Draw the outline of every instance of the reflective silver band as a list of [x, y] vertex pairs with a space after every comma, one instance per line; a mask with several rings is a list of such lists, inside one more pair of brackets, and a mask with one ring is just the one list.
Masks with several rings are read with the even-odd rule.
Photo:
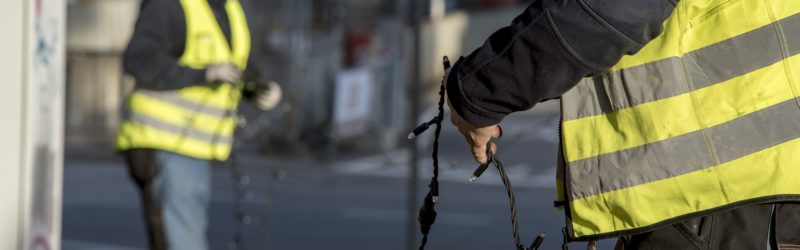
[[196, 112], [201, 113], [212, 116], [223, 117], [227, 117], [234, 113], [232, 110], [218, 108], [209, 106], [206, 104], [193, 102], [182, 97], [175, 91], [155, 91], [139, 90], [135, 93], [164, 102], [189, 110]]
[[[780, 46], [781, 42], [775, 30], [775, 25], [780, 25], [787, 40], [787, 49], [789, 56], [797, 55], [800, 51], [800, 13], [774, 23], [726, 40], [688, 53], [681, 58], [672, 57], [586, 79], [582, 81], [562, 97], [570, 102], [562, 108], [564, 121], [609, 113], [642, 104], [683, 94], [726, 81], [764, 67], [771, 65], [784, 59]], [[685, 75], [690, 76], [691, 86]]]
[[229, 135], [216, 135], [193, 129], [189, 127], [183, 127], [167, 123], [142, 114], [132, 113], [129, 118], [129, 122], [137, 123], [149, 127], [183, 136], [193, 139], [203, 141], [214, 144], [233, 144], [233, 137]]
[[573, 200], [672, 177], [703, 169], [717, 165], [709, 151], [703, 136], [703, 131], [708, 135], [709, 141], [716, 150], [717, 158], [721, 164], [800, 137], [800, 109], [796, 100], [792, 99], [707, 129], [637, 147], [568, 163], [567, 167], [569, 182], [569, 199]]

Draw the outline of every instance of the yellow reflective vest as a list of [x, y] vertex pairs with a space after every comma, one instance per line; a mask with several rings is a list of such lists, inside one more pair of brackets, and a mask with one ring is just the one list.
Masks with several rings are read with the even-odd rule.
[[663, 33], [634, 55], [624, 57], [609, 71], [583, 80], [562, 97], [561, 149], [563, 158], [559, 171], [558, 192], [567, 209], [569, 238], [581, 240], [643, 232], [697, 215], [749, 204], [800, 199], [800, 67], [800, 0], [681, 0], [665, 24]]
[[[226, 160], [230, 153], [233, 141], [233, 132], [236, 124], [235, 113], [240, 97], [240, 88], [228, 83], [216, 84], [208, 83], [171, 91], [135, 90], [127, 99], [125, 116], [118, 132], [116, 147], [119, 151], [135, 148], [150, 148], [168, 151], [196, 158], [210, 160]], [[226, 39], [211, 9], [206, 0], [180, 0], [186, 19], [186, 43], [183, 55], [178, 59], [181, 65], [197, 69], [204, 69], [208, 64], [233, 63], [244, 71], [250, 52], [250, 34], [244, 13], [238, 1], [228, 0], [225, 6], [230, 23], [231, 33], [231, 45]]]

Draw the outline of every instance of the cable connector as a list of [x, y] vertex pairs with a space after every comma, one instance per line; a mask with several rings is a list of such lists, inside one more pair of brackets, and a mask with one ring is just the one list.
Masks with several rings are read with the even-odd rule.
[[421, 232], [425, 235], [429, 233], [431, 226], [434, 224], [437, 214], [434, 208], [434, 204], [433, 197], [430, 192], [425, 198], [422, 206], [419, 211], [418, 216], [418, 221], [420, 225]]
[[435, 181], [431, 183], [430, 191], [431, 189], [431, 198], [433, 203], [437, 203], [438, 201], [438, 196], [439, 190], [438, 185], [438, 181]]
[[470, 183], [475, 181], [483, 174], [490, 164], [494, 162], [494, 156], [491, 151], [492, 140], [490, 140], [487, 144], [487, 148], [486, 152], [487, 158], [488, 158], [486, 163], [485, 164], [481, 164], [473, 173], [473, 174], [469, 179]]
[[488, 161], [486, 164], [482, 164], [474, 171], [472, 176], [469, 177], [469, 181], [472, 182], [476, 181], [488, 167], [489, 165]]
[[413, 139], [424, 132], [429, 128], [432, 123], [430, 122], [426, 122], [422, 124], [413, 129], [413, 131], [409, 133], [407, 138], [410, 140]]
[[531, 245], [529, 249], [534, 250], [538, 250], [539, 246], [540, 247], [544, 240], [545, 236], [546, 236], [544, 232], [541, 232], [536, 238], [532, 244]]

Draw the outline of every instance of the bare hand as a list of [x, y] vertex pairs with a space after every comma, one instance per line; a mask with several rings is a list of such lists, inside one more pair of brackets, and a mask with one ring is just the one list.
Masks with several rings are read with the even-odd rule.
[[[502, 130], [499, 125], [492, 125], [484, 127], [479, 127], [465, 120], [453, 109], [449, 99], [447, 103], [451, 111], [451, 121], [457, 128], [464, 137], [470, 146], [472, 154], [475, 160], [481, 164], [484, 164], [488, 162], [487, 149], [487, 145], [492, 138], [500, 138], [502, 135]], [[491, 151], [492, 155], [495, 155], [497, 151], [497, 147], [495, 143], [491, 143]], [[446, 84], [450, 73], [450, 69], [446, 69], [443, 80]]]
[[[457, 127], [459, 131], [464, 137], [470, 146], [472, 155], [477, 162], [484, 164], [488, 162], [487, 149], [487, 145], [492, 138], [500, 138], [502, 135], [502, 129], [497, 125], [492, 125], [484, 127], [479, 127], [466, 121], [461, 117], [451, 108], [451, 122]], [[495, 155], [497, 151], [497, 147], [495, 143], [491, 143], [491, 149], [492, 155]]]
[[278, 104], [281, 99], [282, 95], [282, 91], [281, 87], [277, 83], [273, 81], [269, 81], [266, 88], [256, 91], [255, 105], [262, 111], [266, 111], [274, 109]]

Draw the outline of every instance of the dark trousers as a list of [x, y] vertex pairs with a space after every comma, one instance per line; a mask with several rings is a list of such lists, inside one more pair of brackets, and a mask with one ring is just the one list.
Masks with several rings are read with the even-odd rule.
[[620, 238], [616, 248], [625, 250], [638, 249], [688, 249], [705, 250], [709, 249], [753, 250], [766, 249], [769, 242], [774, 250], [800, 250], [800, 203], [778, 203], [776, 204], [763, 204], [746, 206], [731, 210], [718, 212], [709, 215], [680, 222], [651, 232]]
[[149, 249], [154, 250], [167, 250], [166, 241], [162, 215], [161, 212], [161, 206], [155, 196], [153, 186], [154, 181], [158, 173], [158, 168], [155, 151], [151, 149], [130, 149], [124, 153], [125, 159], [128, 165], [129, 173], [131, 177], [136, 184], [140, 191], [148, 237]]

